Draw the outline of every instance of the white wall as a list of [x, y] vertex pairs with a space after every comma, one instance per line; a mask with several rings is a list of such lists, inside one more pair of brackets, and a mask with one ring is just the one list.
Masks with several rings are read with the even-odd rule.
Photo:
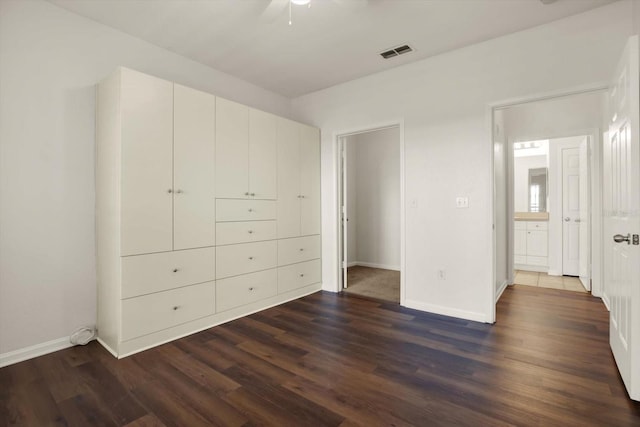
[[514, 160], [514, 212], [528, 212], [529, 208], [528, 193], [529, 169], [538, 168], [544, 168], [548, 167], [547, 155], [538, 155], [536, 156], [516, 157]]
[[[621, 1], [586, 13], [427, 59], [353, 81], [295, 99], [292, 104], [299, 117], [320, 127], [322, 131], [323, 279], [325, 289], [337, 291], [336, 150], [335, 136], [344, 132], [367, 128], [399, 119], [404, 121], [406, 225], [406, 287], [405, 304], [412, 307], [483, 321], [492, 321], [494, 293], [492, 235], [492, 142], [489, 136], [488, 104], [500, 101], [608, 81], [614, 64], [631, 32], [631, 2]], [[469, 197], [469, 209], [456, 209], [455, 196]], [[446, 270], [446, 280], [437, 279], [437, 270]]]
[[94, 120], [95, 110], [94, 85], [116, 67], [122, 65], [206, 91], [281, 115], [290, 116], [290, 100], [69, 12], [43, 1], [3, 1], [0, 7], [0, 354], [67, 336], [80, 325], [94, 325], [96, 317], [96, 292], [94, 210]]
[[[348, 149], [353, 150], [352, 156], [348, 153], [349, 166], [354, 170], [349, 172], [351, 181], [355, 179], [353, 190], [349, 192], [349, 200], [355, 198], [355, 215], [350, 216], [349, 231], [355, 228], [355, 255], [350, 260], [364, 266], [400, 270], [400, 162], [399, 129], [396, 127], [353, 135], [346, 138]], [[350, 240], [349, 246], [354, 240]]]

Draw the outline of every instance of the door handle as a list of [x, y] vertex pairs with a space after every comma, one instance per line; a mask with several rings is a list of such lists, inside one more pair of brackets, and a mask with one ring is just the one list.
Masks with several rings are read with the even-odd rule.
[[630, 234], [628, 234], [625, 236], [624, 236], [620, 234], [617, 234], [613, 236], [613, 240], [617, 243], [621, 243], [626, 241], [629, 246], [630, 243]]
[[565, 217], [564, 220], [565, 222], [569, 222], [570, 221], [570, 217]]
[[575, 219], [574, 222], [579, 223], [581, 222], [581, 219]]

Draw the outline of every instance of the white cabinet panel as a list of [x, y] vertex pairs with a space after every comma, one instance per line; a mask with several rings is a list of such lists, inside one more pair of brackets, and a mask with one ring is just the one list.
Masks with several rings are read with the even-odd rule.
[[527, 251], [527, 234], [526, 230], [522, 230], [516, 229], [514, 232], [514, 255], [526, 255]]
[[321, 229], [320, 206], [320, 150], [319, 129], [304, 125], [301, 125], [300, 140], [300, 173], [301, 195], [301, 235], [306, 235], [319, 234]]
[[310, 260], [320, 258], [321, 254], [321, 243], [319, 235], [297, 238], [283, 239], [278, 241], [278, 265], [281, 266]]
[[231, 221], [276, 220], [276, 201], [258, 200], [245, 200], [219, 199], [216, 202], [216, 221], [220, 222]]
[[121, 75], [121, 150], [121, 255], [129, 255], [172, 250], [172, 214], [173, 209], [172, 180], [173, 112], [173, 83], [130, 70], [123, 69]]
[[122, 340], [124, 341], [184, 323], [213, 314], [215, 309], [215, 282], [205, 283], [128, 299], [122, 301]]
[[248, 170], [249, 166], [248, 153], [249, 147], [248, 143], [249, 133], [249, 110], [247, 106], [217, 97], [216, 102], [216, 160], [215, 164], [216, 172], [216, 197], [225, 198], [248, 198]]
[[250, 108], [249, 113], [249, 157], [248, 161], [249, 169], [249, 196], [253, 198], [264, 199], [276, 199], [277, 191], [277, 119], [274, 115]]
[[527, 230], [547, 230], [548, 228], [548, 223], [544, 221], [527, 221], [526, 228], [527, 226]]
[[278, 183], [278, 238], [297, 237], [300, 235], [300, 208], [301, 204], [300, 165], [300, 146], [299, 142], [300, 132], [299, 124], [289, 120], [283, 119], [278, 119], [278, 171], [277, 169]]
[[216, 226], [216, 245], [223, 245], [272, 240], [276, 238], [276, 221], [253, 221], [231, 222], [219, 222]]
[[278, 268], [278, 293], [284, 293], [305, 286], [320, 282], [321, 278], [321, 264], [319, 260], [310, 261]]
[[182, 86], [176, 84], [174, 90], [174, 250], [210, 246], [215, 245], [215, 96]]
[[216, 284], [216, 306], [217, 312], [221, 312], [277, 295], [277, 269], [269, 269], [271, 270], [262, 271], [219, 280]]
[[158, 253], [143, 255], [131, 256], [122, 258], [122, 299], [127, 298], [213, 280], [215, 279], [215, 248], [204, 248], [198, 249]]
[[527, 256], [546, 257], [548, 252], [547, 235], [548, 235], [546, 230], [544, 231], [527, 231]]
[[223, 278], [273, 268], [277, 266], [277, 246], [276, 241], [261, 242], [232, 245], [218, 247], [216, 251], [216, 278]]
[[540, 266], [547, 266], [548, 264], [548, 258], [546, 257], [532, 256], [528, 256], [527, 255], [525, 264], [529, 265]]

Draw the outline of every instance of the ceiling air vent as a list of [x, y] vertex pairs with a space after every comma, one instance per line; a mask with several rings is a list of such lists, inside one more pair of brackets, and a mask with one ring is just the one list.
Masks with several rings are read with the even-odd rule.
[[385, 59], [388, 59], [393, 57], [407, 53], [412, 52], [413, 50], [410, 46], [406, 45], [402, 45], [389, 50], [385, 51], [379, 54]]

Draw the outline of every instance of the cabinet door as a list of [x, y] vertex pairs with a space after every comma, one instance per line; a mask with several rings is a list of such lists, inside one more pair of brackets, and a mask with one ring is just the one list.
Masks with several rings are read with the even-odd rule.
[[216, 187], [216, 198], [247, 198], [249, 189], [248, 166], [248, 140], [249, 136], [248, 121], [249, 110], [247, 106], [220, 98], [216, 98], [216, 161], [215, 165]]
[[548, 252], [547, 247], [547, 230], [543, 231], [527, 231], [527, 255], [529, 256], [546, 257]]
[[284, 119], [278, 119], [278, 135], [277, 145], [278, 159], [277, 178], [278, 190], [277, 212], [278, 238], [295, 237], [300, 236], [300, 203], [301, 199], [300, 184], [300, 147], [299, 143], [300, 131], [300, 125], [292, 121]]
[[301, 193], [301, 235], [308, 235], [319, 234], [321, 226], [320, 209], [320, 150], [319, 129], [308, 126], [301, 125], [300, 142], [300, 167], [301, 173], [300, 177]]
[[277, 157], [277, 121], [276, 116], [254, 109], [249, 109], [249, 116], [249, 193], [252, 198], [265, 199], [276, 199], [277, 189], [277, 175], [276, 171]]
[[514, 229], [514, 255], [521, 255], [526, 256], [527, 252], [527, 234], [526, 230], [520, 229]]
[[182, 86], [176, 84], [174, 88], [174, 250], [211, 246], [215, 245], [215, 96]]
[[127, 255], [166, 251], [172, 250], [172, 208], [173, 204], [172, 183], [173, 107], [173, 83], [130, 70], [122, 70], [121, 79], [121, 125], [122, 129], [121, 214], [121, 255]]

